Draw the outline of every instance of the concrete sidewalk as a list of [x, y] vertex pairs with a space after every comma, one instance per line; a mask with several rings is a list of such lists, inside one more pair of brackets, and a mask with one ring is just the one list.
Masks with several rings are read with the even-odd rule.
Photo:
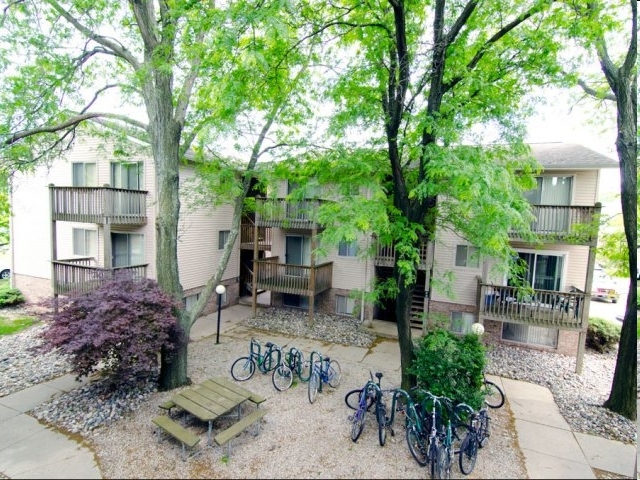
[[[504, 389], [510, 407], [514, 415], [518, 442], [525, 457], [527, 477], [533, 479], [598, 479], [593, 468], [612, 473], [604, 478], [636, 478], [637, 452], [635, 446], [590, 435], [573, 432], [561, 415], [548, 388], [524, 382], [498, 377], [491, 378]], [[0, 477], [40, 479], [44, 478], [97, 479], [102, 478], [94, 453], [80, 442], [78, 434], [72, 437], [41, 424], [27, 413], [37, 405], [79, 386], [71, 374], [31, 387], [0, 399]], [[367, 366], [399, 371], [399, 345], [394, 337], [395, 324], [375, 321], [371, 329], [382, 338], [370, 349], [333, 344], [322, 352], [353, 362], [366, 362]], [[201, 318], [194, 325], [191, 332], [192, 341], [215, 335], [246, 338], [248, 328], [237, 325], [239, 321], [251, 315], [251, 306], [235, 305], [222, 310], [219, 331], [217, 327], [217, 313]]]

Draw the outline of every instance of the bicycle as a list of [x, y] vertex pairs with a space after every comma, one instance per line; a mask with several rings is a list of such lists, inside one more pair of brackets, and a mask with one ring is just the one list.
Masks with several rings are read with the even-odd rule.
[[265, 344], [266, 350], [264, 354], [261, 353], [261, 342], [251, 337], [249, 351], [249, 355], [241, 357], [235, 360], [230, 369], [231, 376], [238, 381], [245, 381], [251, 378], [255, 372], [256, 366], [264, 374], [274, 370], [281, 362], [282, 352], [279, 346], [271, 342]]
[[481, 388], [483, 392], [484, 396], [484, 401], [488, 407], [496, 409], [502, 407], [505, 401], [505, 397], [504, 393], [500, 387], [495, 383], [491, 381], [484, 377], [484, 382]]
[[282, 391], [287, 390], [292, 384], [294, 375], [292, 370], [289, 366], [282, 352], [282, 348], [276, 346], [277, 350], [281, 353], [277, 355], [278, 359], [278, 363], [273, 371], [272, 376], [272, 382], [277, 391]]
[[[347, 418], [352, 422], [351, 429], [351, 438], [353, 442], [356, 442], [362, 434], [364, 427], [366, 414], [375, 401], [376, 393], [376, 386], [370, 371], [371, 379], [367, 381], [364, 387], [350, 391], [345, 396], [345, 402], [349, 408], [355, 409], [355, 413]], [[352, 407], [353, 398], [357, 393], [358, 401], [357, 407]]]
[[[308, 387], [308, 396], [310, 403], [314, 403], [317, 397], [318, 392], [322, 390], [322, 384], [328, 384], [333, 388], [338, 388], [341, 377], [341, 369], [339, 363], [335, 360], [331, 360], [329, 357], [323, 358], [319, 352], [313, 351], [310, 356], [310, 370], [311, 372]], [[319, 357], [319, 360], [314, 360], [314, 356]]]
[[487, 408], [483, 407], [477, 412], [472, 412], [468, 432], [461, 444], [459, 455], [459, 464], [460, 470], [463, 474], [468, 475], [472, 472], [475, 466], [478, 452], [478, 448], [482, 448], [485, 444], [489, 436], [489, 420]]

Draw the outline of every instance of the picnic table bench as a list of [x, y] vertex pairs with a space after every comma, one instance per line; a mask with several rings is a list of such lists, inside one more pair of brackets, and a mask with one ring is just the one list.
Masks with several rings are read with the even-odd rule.
[[[267, 413], [259, 408], [266, 398], [237, 385], [223, 377], [215, 377], [204, 381], [180, 392], [158, 406], [168, 414], [153, 419], [153, 423], [182, 443], [183, 459], [186, 459], [186, 447], [193, 447], [198, 443], [195, 439], [193, 434], [171, 419], [171, 412], [173, 408], [177, 407], [208, 423], [207, 440], [207, 446], [213, 446], [212, 427], [213, 421], [219, 418], [234, 417], [237, 421], [216, 436], [215, 443], [221, 446], [227, 443], [228, 455], [231, 451], [231, 440], [251, 425], [258, 421]], [[256, 405], [256, 410], [242, 418], [240, 405], [247, 400]], [[259, 433], [259, 425], [257, 425], [255, 436]]]

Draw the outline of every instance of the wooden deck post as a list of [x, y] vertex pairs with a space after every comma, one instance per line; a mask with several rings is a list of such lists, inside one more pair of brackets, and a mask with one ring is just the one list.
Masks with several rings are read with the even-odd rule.
[[314, 323], [315, 295], [315, 258], [316, 240], [317, 230], [314, 223], [314, 227], [312, 228], [311, 249], [311, 262], [310, 276], [309, 283], [309, 310], [308, 325], [312, 327]]
[[257, 222], [254, 221], [254, 231], [253, 240], [254, 244], [253, 253], [252, 278], [252, 317], [255, 318], [257, 311], [257, 271], [258, 265], [256, 261], [258, 258], [258, 227]]

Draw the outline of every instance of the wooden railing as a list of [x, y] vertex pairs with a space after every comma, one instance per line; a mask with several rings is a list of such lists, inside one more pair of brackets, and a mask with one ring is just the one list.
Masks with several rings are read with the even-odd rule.
[[[395, 246], [387, 246], [378, 244], [376, 248], [376, 254], [374, 260], [375, 266], [389, 267], [393, 267], [395, 260]], [[419, 253], [420, 262], [418, 268], [423, 270], [428, 268], [428, 243], [426, 242], [421, 243]]]
[[[593, 206], [567, 206], [545, 205], [532, 205], [532, 212], [537, 219], [531, 225], [531, 231], [540, 236], [544, 242], [562, 242], [589, 245], [595, 245], [597, 241], [598, 228], [597, 219], [601, 211], [601, 205], [597, 204]], [[512, 231], [509, 235], [511, 239], [519, 239], [519, 235]]]
[[52, 220], [57, 221], [67, 221], [102, 224], [108, 222], [112, 224], [131, 224], [140, 225], [147, 223], [146, 205], [147, 191], [112, 188], [108, 186], [100, 187], [57, 187], [50, 184], [50, 204]]
[[309, 296], [321, 293], [331, 288], [332, 284], [332, 270], [333, 262], [329, 262], [313, 266], [295, 265], [278, 263], [279, 257], [270, 257], [268, 258], [254, 261], [254, 272], [256, 284], [256, 288], [260, 290], [270, 290], [276, 292]]
[[[242, 249], [253, 249], [254, 245], [256, 226], [252, 223], [243, 223], [240, 228], [240, 243]], [[258, 250], [271, 250], [272, 242], [272, 229], [269, 227], [257, 227], [257, 244]]]
[[479, 282], [477, 303], [478, 313], [486, 319], [539, 326], [578, 330], [586, 327], [583, 310], [588, 295], [574, 287], [565, 292], [548, 290], [523, 290], [516, 287], [492, 285]]
[[292, 202], [282, 198], [274, 199], [261, 198], [256, 197], [256, 222], [259, 226], [285, 228], [294, 228], [305, 229], [318, 228], [321, 226], [316, 222], [317, 212], [322, 200], [307, 200]]
[[83, 293], [87, 293], [97, 288], [106, 282], [112, 279], [120, 272], [126, 272], [136, 278], [146, 278], [146, 272], [147, 264], [122, 267], [104, 268], [96, 266], [96, 262], [94, 258], [87, 257], [53, 261], [53, 286], [54, 294], [67, 295]]

